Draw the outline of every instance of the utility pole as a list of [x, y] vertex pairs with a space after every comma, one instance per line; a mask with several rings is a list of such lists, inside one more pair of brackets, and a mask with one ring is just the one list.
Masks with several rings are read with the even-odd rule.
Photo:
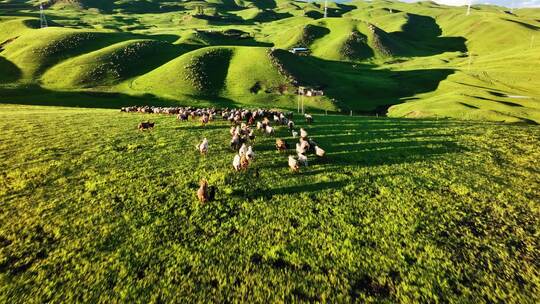
[[43, 5], [40, 1], [40, 26], [41, 28], [45, 28], [48, 27], [46, 16], [45, 17]]
[[468, 4], [468, 6], [466, 15], [469, 16], [470, 14], [471, 4], [472, 0], [470, 0]]
[[328, 0], [325, 0], [324, 7], [324, 18], [327, 18], [328, 14], [327, 16], [328, 6]]
[[510, 13], [513, 14], [514, 7], [515, 5], [515, 1], [513, 0], [512, 3]]

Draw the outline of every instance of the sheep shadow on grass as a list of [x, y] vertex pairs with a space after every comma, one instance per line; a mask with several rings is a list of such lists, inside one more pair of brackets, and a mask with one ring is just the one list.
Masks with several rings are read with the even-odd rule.
[[313, 183], [305, 184], [269, 189], [261, 193], [261, 197], [270, 198], [275, 195], [282, 195], [297, 194], [307, 192], [311, 193], [325, 190], [343, 188], [346, 184], [346, 180], [340, 180], [338, 181], [334, 181]]

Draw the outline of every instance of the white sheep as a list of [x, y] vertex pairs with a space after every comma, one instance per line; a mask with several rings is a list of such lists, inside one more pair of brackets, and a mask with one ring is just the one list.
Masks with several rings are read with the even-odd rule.
[[241, 167], [241, 159], [240, 155], [236, 154], [233, 160], [233, 167], [235, 171], [240, 171]]
[[298, 142], [296, 145], [296, 152], [299, 154], [304, 154], [306, 152]]
[[249, 161], [253, 161], [255, 157], [255, 154], [252, 148], [252, 146], [248, 146], [247, 150], [245, 156], [246, 154], [246, 156]]
[[304, 152], [304, 153], [310, 150], [310, 146], [309, 142], [305, 140], [302, 137], [300, 140], [300, 145], [302, 149]]
[[196, 145], [197, 150], [202, 154], [206, 154], [208, 151], [208, 140], [205, 138], [204, 138], [201, 144]]
[[303, 155], [305, 154], [298, 153], [298, 163], [303, 165], [307, 167], [308, 165], [308, 161], [307, 156]]
[[293, 172], [298, 172], [299, 168], [298, 161], [293, 157], [295, 156], [290, 155], [288, 158], [288, 164], [290, 168]]
[[315, 146], [315, 154], [319, 157], [324, 157], [325, 153], [325, 151], [321, 148], [317, 146]]
[[239, 150], [239, 155], [242, 156], [246, 154], [247, 150], [246, 144], [244, 144], [246, 143], [242, 144]]
[[302, 128], [300, 130], [300, 136], [303, 138], [307, 138], [308, 134], [306, 130]]

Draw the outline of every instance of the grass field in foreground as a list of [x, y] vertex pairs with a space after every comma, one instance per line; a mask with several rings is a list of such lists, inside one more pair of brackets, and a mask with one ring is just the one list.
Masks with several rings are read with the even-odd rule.
[[[306, 127], [313, 138], [329, 153], [325, 160], [310, 159], [310, 165], [299, 174], [289, 173], [285, 155], [273, 151], [274, 138], [259, 136], [255, 142], [257, 177], [254, 170], [236, 174], [231, 167], [233, 153], [228, 150], [228, 124], [219, 120], [204, 128], [193, 122], [182, 123], [169, 116], [126, 114], [113, 110], [1, 105], [0, 118], [0, 302], [13, 303], [69, 302], [172, 302], [176, 301], [247, 302], [317, 301], [326, 302], [483, 302], [538, 303], [539, 271], [540, 131], [539, 127], [439, 120], [409, 120], [382, 118], [316, 116], [314, 125]], [[203, 177], [218, 188], [216, 201], [200, 206], [195, 196], [198, 180]], [[200, 157], [193, 146], [205, 136], [211, 143], [208, 157]], [[155, 131], [137, 132], [136, 123], [149, 119], [157, 122]], [[278, 136], [286, 137], [286, 130], [278, 128]]]

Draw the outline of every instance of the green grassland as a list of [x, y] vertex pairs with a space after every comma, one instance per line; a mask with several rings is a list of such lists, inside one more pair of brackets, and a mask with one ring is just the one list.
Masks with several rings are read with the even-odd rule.
[[[540, 130], [533, 126], [448, 120], [328, 116], [316, 115], [314, 125], [305, 125], [296, 119], [329, 154], [323, 160], [310, 156], [310, 164], [295, 175], [287, 169], [286, 154], [274, 151], [274, 138], [258, 134], [254, 144], [256, 158], [252, 168], [244, 173], [233, 172], [231, 164], [234, 154], [228, 149], [229, 124], [220, 120], [203, 127], [197, 122], [181, 122], [170, 116], [121, 113], [117, 110], [4, 105], [0, 107], [0, 203], [0, 303], [82, 302], [239, 302], [369, 302], [406, 303], [421, 302], [538, 303], [540, 286], [538, 233], [540, 214]], [[195, 195], [201, 177], [217, 188], [216, 200], [201, 206]], [[209, 154], [202, 158], [194, 147], [204, 137], [209, 138]], [[140, 132], [135, 127], [142, 120], [156, 121], [156, 130]], [[285, 127], [277, 127], [277, 136], [293, 141]]]
[[[386, 114], [393, 117], [449, 117], [463, 119], [531, 123], [540, 123], [540, 62], [539, 9], [518, 9], [511, 13], [500, 6], [474, 5], [470, 16], [466, 16], [464, 7], [446, 7], [428, 1], [410, 4], [393, 1], [329, 3], [328, 18], [324, 18], [321, 2], [305, 2], [289, 0], [263, 1], [223, 0], [201, 1], [157, 1], [50, 0], [45, 5], [50, 28], [40, 29], [37, 1], [1, 0], [0, 9], [0, 103], [36, 103], [32, 96], [39, 90], [43, 105], [59, 105], [74, 104], [66, 97], [79, 96], [82, 100], [88, 92], [99, 95], [92, 106], [115, 107], [128, 100], [137, 101], [147, 97], [145, 104], [215, 104], [269, 106], [292, 109], [296, 107], [295, 85], [309, 85], [324, 88], [326, 96], [305, 101], [312, 112], [326, 110], [372, 114]], [[310, 47], [311, 56], [295, 56], [283, 53], [294, 46]], [[206, 63], [208, 56], [212, 58], [214, 64]]]

